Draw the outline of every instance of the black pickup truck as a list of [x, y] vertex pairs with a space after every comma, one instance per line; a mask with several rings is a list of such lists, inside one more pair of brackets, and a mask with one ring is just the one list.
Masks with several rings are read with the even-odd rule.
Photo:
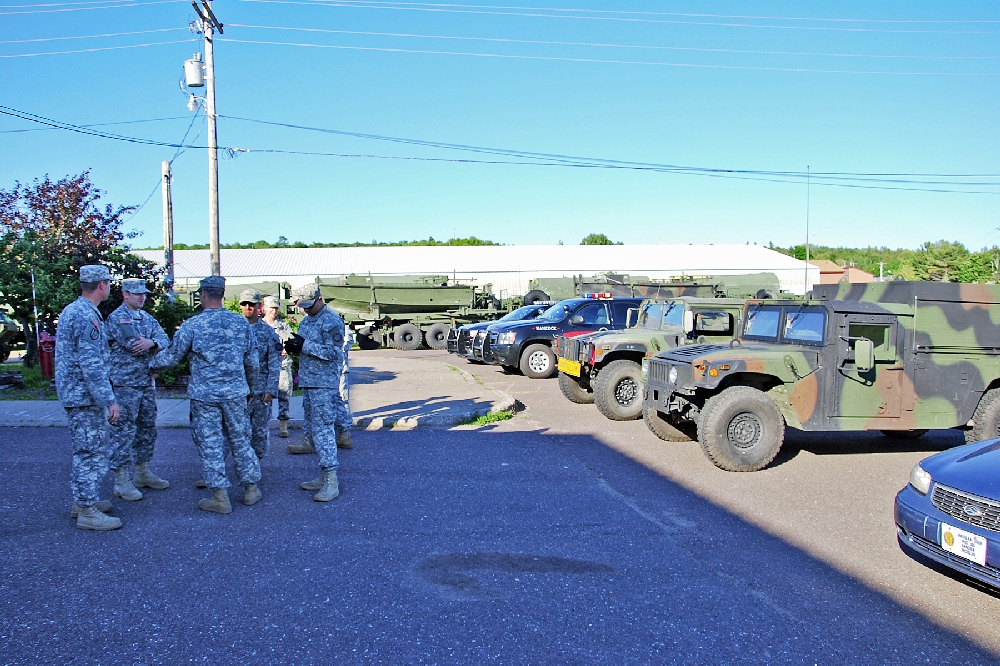
[[570, 337], [605, 330], [618, 330], [626, 328], [630, 310], [636, 311], [644, 299], [638, 298], [612, 298], [610, 294], [585, 294], [580, 298], [567, 299], [553, 305], [535, 319], [528, 321], [492, 324], [488, 327], [490, 348], [494, 363], [502, 366], [508, 371], [520, 370], [525, 376], [535, 379], [547, 378], [553, 374], [556, 368], [556, 355], [553, 347], [558, 336]]

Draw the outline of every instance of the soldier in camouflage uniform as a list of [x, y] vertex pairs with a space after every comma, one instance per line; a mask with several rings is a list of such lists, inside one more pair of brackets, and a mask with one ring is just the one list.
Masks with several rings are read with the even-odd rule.
[[[116, 474], [115, 495], [132, 502], [142, 499], [142, 494], [137, 488], [166, 489], [170, 484], [152, 472], [149, 468], [157, 436], [156, 425], [157, 411], [155, 389], [149, 371], [150, 360], [158, 352], [169, 347], [169, 339], [154, 317], [142, 309], [149, 291], [143, 279], [129, 279], [122, 282], [123, 303], [107, 317], [105, 328], [111, 350], [111, 365], [110, 378], [116, 399], [121, 408], [121, 417], [111, 431], [112, 451], [110, 465]], [[134, 485], [129, 476], [133, 455], [136, 465]]]
[[[287, 352], [282, 349], [281, 354], [281, 368], [278, 383], [278, 410], [279, 432], [280, 437], [288, 438], [289, 400], [293, 390], [293, 380], [292, 375], [293, 359]], [[283, 345], [292, 335], [293, 331], [287, 322], [278, 318], [280, 307], [279, 298], [272, 296], [264, 297], [263, 304], [264, 320], [275, 332]]]
[[110, 271], [103, 265], [87, 265], [80, 268], [81, 296], [63, 309], [59, 316], [55, 358], [55, 372], [58, 397], [67, 414], [73, 449], [71, 484], [74, 500], [71, 510], [79, 529], [110, 530], [122, 527], [120, 519], [106, 515], [111, 508], [110, 502], [98, 500], [98, 484], [107, 472], [110, 452], [105, 419], [113, 425], [121, 416], [108, 376], [109, 352], [103, 324], [97, 306], [110, 296]]
[[308, 316], [300, 323], [298, 332], [285, 345], [287, 352], [299, 354], [299, 383], [308, 399], [309, 410], [308, 419], [312, 441], [318, 455], [322, 473], [318, 478], [301, 484], [302, 489], [319, 491], [314, 495], [314, 500], [322, 502], [331, 501], [339, 495], [337, 444], [337, 430], [338, 412], [344, 409], [340, 391], [340, 382], [343, 365], [344, 323], [341, 317], [324, 304], [318, 285], [314, 283], [297, 289], [293, 295], [299, 308]]
[[201, 499], [199, 506], [202, 510], [226, 514], [232, 511], [227, 489], [231, 485], [225, 474], [225, 455], [227, 444], [232, 453], [237, 474], [244, 491], [243, 504], [250, 506], [260, 500], [261, 494], [257, 484], [260, 479], [260, 464], [250, 444], [251, 434], [247, 406], [259, 369], [259, 360], [254, 333], [245, 319], [223, 307], [225, 277], [211, 276], [201, 280], [200, 289], [203, 312], [185, 321], [178, 330], [169, 349], [157, 354], [152, 363], [152, 369], [158, 371], [171, 367], [187, 356], [191, 366], [191, 379], [188, 386], [192, 417], [192, 436], [203, 463], [203, 477], [207, 487], [213, 490], [213, 499]]
[[278, 390], [278, 384], [283, 346], [275, 331], [259, 317], [260, 294], [256, 290], [248, 289], [241, 292], [239, 299], [241, 311], [254, 332], [259, 358], [259, 372], [256, 383], [252, 388], [252, 396], [248, 406], [252, 433], [251, 444], [258, 459], [262, 459], [269, 449], [269, 425], [271, 414], [271, 403]]

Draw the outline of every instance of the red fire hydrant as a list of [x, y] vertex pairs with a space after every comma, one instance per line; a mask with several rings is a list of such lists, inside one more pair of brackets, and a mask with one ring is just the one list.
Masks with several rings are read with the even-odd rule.
[[39, 363], [43, 377], [47, 379], [54, 379], [54, 363], [56, 340], [56, 336], [50, 334], [45, 331], [41, 331], [39, 335]]

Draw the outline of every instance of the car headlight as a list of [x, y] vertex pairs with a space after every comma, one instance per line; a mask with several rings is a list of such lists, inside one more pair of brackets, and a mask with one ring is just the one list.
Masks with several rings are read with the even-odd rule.
[[648, 382], [649, 372], [649, 366], [648, 359], [644, 358], [641, 363], [641, 374], [643, 382]]
[[502, 332], [498, 337], [498, 344], [505, 345], [512, 344], [517, 333], [513, 331], [509, 331], [507, 332]]
[[671, 366], [669, 370], [667, 375], [669, 383], [673, 384], [677, 382], [678, 372], [676, 366]]
[[910, 485], [920, 494], [925, 495], [929, 492], [932, 481], [931, 475], [923, 469], [918, 462], [913, 468], [910, 474], [909, 481]]

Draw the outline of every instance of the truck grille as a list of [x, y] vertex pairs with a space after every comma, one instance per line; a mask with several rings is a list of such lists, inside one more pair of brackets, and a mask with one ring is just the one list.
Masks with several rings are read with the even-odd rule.
[[649, 378], [651, 383], [663, 385], [668, 383], [667, 377], [667, 373], [670, 366], [666, 363], [653, 360], [649, 364]]
[[941, 511], [960, 520], [988, 530], [1000, 532], [1000, 502], [973, 495], [939, 484], [935, 483], [932, 495], [932, 504]]

